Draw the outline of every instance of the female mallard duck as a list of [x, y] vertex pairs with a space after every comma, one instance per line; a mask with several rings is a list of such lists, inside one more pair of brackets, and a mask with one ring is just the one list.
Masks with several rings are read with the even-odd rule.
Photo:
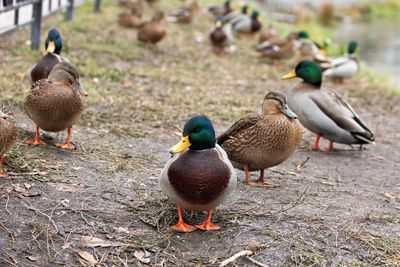
[[322, 68], [326, 69], [323, 74], [327, 77], [331, 78], [336, 79], [342, 82], [343, 79], [350, 78], [357, 74], [360, 68], [359, 62], [356, 56], [357, 42], [351, 41], [348, 46], [348, 55], [343, 57], [338, 57], [330, 59], [327, 63], [321, 65]]
[[259, 36], [259, 44], [264, 43], [262, 42], [268, 41], [273, 38], [277, 36], [277, 32], [273, 24], [269, 24], [268, 28], [261, 32]]
[[296, 48], [298, 45], [298, 41], [299, 35], [296, 31], [288, 35], [286, 39], [282, 39], [278, 37], [271, 38], [270, 40], [265, 41], [257, 46], [256, 49], [260, 54], [260, 56], [274, 60], [287, 59], [292, 58], [296, 53]]
[[66, 59], [61, 57], [60, 55], [62, 48], [62, 41], [61, 36], [58, 30], [52, 27], [48, 33], [45, 43], [46, 54], [32, 67], [29, 76], [31, 83], [33, 83], [41, 79], [47, 78], [50, 72], [55, 65], [63, 61], [69, 61]]
[[217, 21], [214, 28], [213, 28], [209, 34], [209, 38], [211, 42], [213, 49], [214, 52], [218, 54], [222, 54], [224, 53], [224, 49], [228, 46], [229, 42], [228, 36], [223, 27], [222, 22], [221, 20], [217, 20]]
[[[181, 141], [170, 150], [173, 156], [166, 164], [161, 174], [160, 183], [162, 190], [171, 200], [175, 202], [178, 208], [178, 215], [179, 219], [178, 224], [174, 225], [173, 229], [178, 231], [187, 232], [193, 231], [197, 229], [208, 230], [217, 230], [221, 227], [211, 223], [212, 210], [224, 201], [235, 188], [237, 180], [236, 173], [224, 150], [220, 146], [216, 144], [214, 129], [210, 120], [204, 116], [194, 116], [185, 123]], [[182, 214], [182, 209], [198, 211], [207, 211], [208, 215], [206, 221], [201, 225], [195, 227], [187, 224], [183, 221]]]
[[164, 13], [161, 11], [157, 11], [153, 16], [152, 20], [148, 22], [143, 23], [139, 29], [137, 35], [138, 40], [142, 42], [147, 43], [155, 44], [162, 40], [166, 34], [165, 26], [164, 26], [162, 22], [164, 18]]
[[[235, 167], [245, 171], [245, 175], [247, 183], [252, 186], [259, 185], [269, 187], [277, 187], [276, 183], [264, 183], [264, 169], [277, 165], [283, 162], [294, 153], [300, 142], [303, 134], [303, 129], [296, 117], [296, 114], [286, 105], [286, 97], [282, 93], [274, 92], [269, 92], [264, 99], [262, 109], [262, 114], [251, 114], [242, 118], [235, 123], [217, 139], [218, 144], [227, 152], [229, 158]], [[260, 170], [260, 174], [258, 184], [252, 181], [249, 171]]]
[[258, 31], [262, 28], [262, 24], [259, 20], [259, 15], [258, 11], [253, 11], [251, 15], [251, 16], [246, 15], [242, 15], [231, 20], [230, 23], [232, 25], [232, 29], [238, 33], [247, 34], [245, 33], [250, 34], [254, 33]]
[[317, 135], [314, 146], [311, 148], [314, 150], [319, 150], [319, 142], [321, 136], [329, 140], [328, 150], [333, 150], [333, 142], [345, 144], [361, 144], [372, 143], [375, 139], [373, 134], [367, 127], [349, 104], [341, 97], [332, 91], [321, 89], [322, 79], [322, 74], [320, 68], [313, 61], [301, 61], [292, 72], [282, 77], [282, 79], [288, 79], [296, 77], [303, 79], [302, 83], [296, 85], [290, 89], [289, 104], [299, 117], [300, 122], [308, 129]]
[[4, 155], [15, 143], [18, 137], [18, 133], [12, 112], [5, 106], [0, 104], [0, 177], [8, 177], [7, 172], [3, 168], [3, 163]]
[[123, 27], [132, 28], [138, 28], [142, 25], [143, 21], [142, 22], [141, 14], [136, 14], [128, 12], [124, 12], [126, 13], [121, 13], [118, 17], [118, 24]]
[[28, 144], [46, 144], [39, 138], [39, 130], [40, 128], [46, 131], [57, 132], [64, 130], [68, 128], [68, 135], [65, 143], [56, 146], [67, 149], [75, 149], [75, 147], [70, 141], [72, 131], [72, 127], [84, 109], [80, 95], [88, 96], [86, 92], [81, 86], [79, 80], [79, 74], [77, 68], [73, 65], [67, 62], [62, 62], [55, 66], [50, 73], [48, 78], [40, 80], [33, 84], [25, 102], [25, 109], [28, 115], [36, 124], [36, 131], [35, 138], [25, 142]]
[[189, 4], [184, 6], [177, 10], [176, 10], [169, 15], [168, 20], [168, 21], [172, 22], [185, 23], [189, 24], [198, 16], [200, 12], [200, 8], [197, 2], [195, 1], [194, 1]]

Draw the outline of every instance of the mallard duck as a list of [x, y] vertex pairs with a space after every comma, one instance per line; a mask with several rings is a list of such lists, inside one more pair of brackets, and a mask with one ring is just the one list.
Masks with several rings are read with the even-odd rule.
[[251, 14], [251, 10], [248, 5], [245, 5], [241, 7], [240, 11], [233, 10], [225, 15], [218, 18], [216, 19], [220, 19], [222, 22], [227, 23], [232, 21], [242, 16], [248, 17], [249, 13]]
[[60, 56], [62, 48], [62, 39], [60, 34], [58, 30], [54, 28], [49, 30], [47, 37], [45, 41], [45, 46], [46, 52], [44, 56], [31, 68], [30, 72], [29, 77], [31, 84], [41, 79], [47, 78], [50, 72], [55, 65], [63, 61], [68, 61], [68, 60]]
[[213, 4], [208, 6], [207, 9], [214, 17], [216, 19], [217, 19], [228, 14], [234, 10], [232, 6], [232, 2], [231, 0], [227, 0], [222, 4]]
[[[298, 146], [301, 140], [303, 132], [303, 128], [297, 119], [296, 115], [288, 106], [286, 102], [286, 96], [278, 92], [269, 92], [264, 99], [262, 107], [262, 114], [251, 114], [244, 117], [234, 123], [231, 127], [218, 137], [217, 142], [227, 153], [229, 158], [234, 166], [239, 169], [244, 170], [247, 183], [251, 186], [257, 186], [276, 187], [277, 185], [273, 183], [266, 183], [264, 180], [264, 169], [277, 165], [283, 162], [292, 155]], [[260, 175], [257, 183], [253, 182], [249, 172], [260, 170]]]
[[72, 131], [72, 127], [82, 112], [83, 110], [83, 104], [81, 99], [81, 95], [87, 96], [86, 92], [81, 86], [79, 79], [79, 74], [77, 68], [69, 62], [61, 62], [54, 67], [50, 73], [48, 78], [37, 81], [32, 86], [25, 103], [25, 109], [28, 115], [36, 123], [36, 130], [35, 139], [27, 140], [26, 143], [35, 145], [42, 144], [46, 144], [39, 138], [39, 129], [52, 132], [57, 132], [68, 129], [68, 134], [66, 142], [56, 146], [66, 149], [75, 149], [75, 147], [70, 141]]
[[299, 34], [299, 48], [298, 48], [300, 55], [298, 61], [309, 60], [313, 60], [316, 56], [320, 54], [320, 50], [316, 43], [310, 38], [308, 32], [304, 31], [300, 31]]
[[143, 23], [139, 29], [137, 35], [138, 40], [142, 42], [147, 43], [155, 44], [162, 40], [166, 34], [165, 26], [164, 26], [162, 22], [164, 18], [164, 13], [161, 11], [157, 11], [153, 16], [152, 20], [148, 22]]
[[254, 33], [258, 31], [262, 28], [262, 24], [259, 20], [259, 15], [258, 11], [253, 11], [250, 16], [246, 15], [242, 15], [231, 20], [230, 23], [232, 25], [232, 29], [237, 32], [240, 33], [244, 34], [245, 33], [250, 34]]
[[228, 36], [223, 27], [222, 22], [221, 20], [217, 20], [217, 21], [214, 28], [213, 28], [209, 34], [209, 38], [213, 47], [213, 51], [218, 54], [222, 54], [224, 53], [224, 49], [228, 46], [229, 42]]
[[126, 8], [129, 9], [129, 10], [131, 14], [135, 14], [141, 16], [143, 12], [144, 6], [143, 0], [119, 0], [117, 3], [118, 5]]
[[136, 28], [140, 27], [143, 23], [141, 16], [141, 15], [128, 12], [123, 12], [125, 13], [121, 13], [118, 17], [118, 24], [121, 26], [131, 28]]
[[261, 32], [259, 36], [259, 44], [261, 44], [272, 39], [272, 38], [277, 37], [277, 32], [273, 24], [269, 24], [268, 28]]
[[343, 81], [343, 79], [350, 78], [357, 74], [360, 68], [360, 65], [356, 55], [357, 46], [357, 42], [351, 41], [348, 46], [348, 55], [343, 57], [338, 57], [329, 59], [327, 63], [322, 63], [321, 66], [323, 69], [327, 69], [323, 73], [323, 75], [330, 78], [337, 79], [340, 81]]
[[375, 139], [373, 134], [357, 114], [347, 101], [332, 91], [321, 88], [322, 80], [322, 73], [317, 64], [311, 61], [301, 61], [293, 71], [282, 77], [282, 79], [288, 79], [296, 77], [303, 79], [301, 83], [296, 85], [290, 89], [289, 100], [289, 105], [297, 114], [301, 123], [309, 130], [317, 135], [314, 146], [311, 148], [314, 150], [320, 150], [319, 143], [321, 136], [329, 140], [328, 150], [333, 150], [333, 143], [352, 144], [363, 144], [372, 143]]
[[194, 1], [189, 4], [184, 6], [179, 9], [174, 11], [169, 15], [168, 20], [168, 21], [172, 22], [185, 23], [189, 24], [190, 23], [198, 16], [200, 12], [200, 8], [197, 2], [195, 1]]
[[7, 172], [3, 168], [3, 163], [4, 155], [15, 143], [18, 137], [18, 133], [15, 122], [13, 117], [13, 113], [5, 106], [0, 104], [0, 177], [6, 177], [8, 176]]
[[[206, 116], [194, 116], [185, 123], [181, 141], [170, 150], [173, 156], [167, 163], [162, 171], [160, 179], [160, 184], [163, 191], [178, 207], [178, 224], [174, 225], [173, 229], [178, 231], [187, 232], [193, 231], [197, 229], [208, 230], [219, 230], [219, 226], [211, 223], [212, 210], [224, 201], [236, 187], [237, 179], [236, 173], [224, 150], [216, 144], [215, 133], [212, 123]], [[206, 221], [201, 225], [195, 227], [187, 224], [183, 221], [182, 214], [182, 209], [197, 211], [207, 211], [208, 215]]]
[[282, 39], [278, 37], [274, 37], [269, 40], [265, 41], [257, 46], [256, 49], [260, 54], [260, 56], [274, 60], [286, 59], [291, 58], [296, 54], [296, 49], [298, 46], [298, 40], [299, 36], [297, 32], [293, 32], [288, 35], [286, 39]]

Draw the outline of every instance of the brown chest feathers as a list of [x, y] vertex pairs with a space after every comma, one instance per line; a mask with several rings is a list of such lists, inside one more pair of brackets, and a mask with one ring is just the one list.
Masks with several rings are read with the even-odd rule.
[[168, 172], [168, 178], [171, 185], [178, 195], [189, 203], [198, 204], [207, 204], [218, 198], [228, 186], [231, 173], [230, 169], [225, 165], [216, 149], [208, 149], [210, 150], [199, 151], [199, 152], [188, 150], [181, 154], [170, 166]]

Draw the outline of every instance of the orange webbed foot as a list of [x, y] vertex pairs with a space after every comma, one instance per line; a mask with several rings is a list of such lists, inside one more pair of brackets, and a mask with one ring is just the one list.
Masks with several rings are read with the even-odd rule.
[[39, 138], [32, 138], [34, 139], [29, 139], [25, 141], [25, 144], [32, 145], [46, 145], [46, 143]]
[[173, 230], [180, 232], [191, 232], [196, 230], [199, 229], [195, 227], [190, 225], [183, 222], [179, 222], [179, 223], [173, 226], [172, 227]]
[[206, 222], [205, 222], [201, 225], [197, 225], [196, 228], [201, 230], [208, 231], [214, 231], [222, 229], [218, 226], [218, 225]]
[[76, 148], [76, 146], [74, 144], [70, 143], [65, 143], [63, 144], [56, 144], [57, 147], [62, 149], [75, 150]]

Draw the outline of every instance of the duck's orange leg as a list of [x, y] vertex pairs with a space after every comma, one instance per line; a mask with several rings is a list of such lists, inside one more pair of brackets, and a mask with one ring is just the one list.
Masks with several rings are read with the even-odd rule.
[[280, 185], [269, 181], [267, 183], [264, 179], [264, 171], [265, 173], [264, 169], [261, 169], [260, 171], [260, 175], [258, 181], [258, 186], [260, 186], [270, 188], [275, 188], [280, 187]]
[[64, 144], [56, 144], [56, 146], [63, 149], [67, 149], [71, 150], [76, 149], [76, 146], [71, 143], [70, 140], [72, 132], [72, 126], [68, 128], [68, 133], [66, 141]]
[[312, 150], [316, 151], [320, 150], [319, 143], [320, 143], [320, 139], [321, 135], [319, 134], [317, 134], [314, 145], [313, 144]]
[[245, 175], [246, 181], [249, 186], [257, 186], [257, 183], [252, 180], [249, 170], [249, 166], [247, 165], [243, 165], [243, 169], [245, 173]]
[[221, 228], [218, 225], [214, 224], [211, 223], [212, 211], [211, 209], [208, 213], [206, 221], [201, 225], [195, 226], [199, 229], [207, 231], [213, 231], [218, 230]]
[[177, 206], [178, 212], [178, 222], [176, 225], [172, 226], [172, 229], [176, 231], [183, 232], [191, 232], [197, 230], [197, 228], [193, 226], [186, 224], [183, 219], [182, 214], [182, 208], [178, 207]]
[[35, 138], [26, 140], [25, 143], [31, 145], [45, 145], [46, 143], [41, 140], [40, 137], [39, 130], [39, 126], [37, 123], [36, 126]]
[[8, 177], [8, 173], [4, 170], [3, 165], [4, 156], [2, 155], [0, 155], [0, 178], [3, 178]]
[[334, 149], [334, 142], [333, 141], [329, 141], [329, 144], [326, 150], [329, 151], [335, 150]]

